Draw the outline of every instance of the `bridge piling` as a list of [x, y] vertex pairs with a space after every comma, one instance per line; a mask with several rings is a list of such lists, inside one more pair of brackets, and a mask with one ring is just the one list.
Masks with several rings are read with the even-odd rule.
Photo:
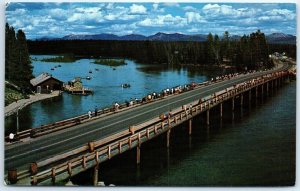
[[234, 99], [235, 99], [233, 96], [232, 101], [232, 111], [234, 111], [234, 103], [235, 105], [234, 101], [235, 103]]
[[138, 160], [136, 161], [138, 166], [140, 163], [140, 146], [137, 146], [136, 148], [137, 154], [136, 158], [137, 157], [136, 159]]
[[99, 177], [98, 173], [99, 165], [98, 163], [94, 168], [93, 177], [93, 185], [96, 186], [98, 185], [98, 175]]
[[171, 130], [170, 128], [167, 132], [167, 148], [169, 148], [170, 144], [170, 136]]
[[223, 114], [223, 103], [220, 103], [220, 118], [222, 118]]
[[208, 127], [210, 122], [209, 117], [209, 111], [210, 113], [209, 108], [206, 112], [206, 123]]
[[193, 134], [192, 133], [192, 119], [189, 119], [189, 135]]

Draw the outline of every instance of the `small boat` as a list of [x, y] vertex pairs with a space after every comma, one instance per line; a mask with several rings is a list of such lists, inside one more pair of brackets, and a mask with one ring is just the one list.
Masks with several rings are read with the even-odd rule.
[[113, 68], [113, 70], [116, 70], [116, 68]]
[[61, 65], [58, 65], [58, 67], [61, 67]]
[[126, 84], [122, 84], [121, 87], [124, 88], [130, 88], [132, 86], [130, 84], [124, 83]]
[[92, 70], [90, 70], [89, 73], [92, 73]]
[[91, 78], [92, 77], [88, 76], [87, 75], [86, 80], [91, 80]]
[[51, 70], [54, 70], [54, 68], [51, 68]]
[[99, 69], [97, 68], [94, 69], [97, 71], [99, 71]]

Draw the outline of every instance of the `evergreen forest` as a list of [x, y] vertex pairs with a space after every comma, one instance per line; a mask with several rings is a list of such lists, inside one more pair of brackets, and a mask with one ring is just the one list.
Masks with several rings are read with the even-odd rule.
[[267, 44], [265, 34], [259, 30], [249, 35], [245, 35], [236, 40], [230, 38], [229, 32], [225, 31], [221, 37], [208, 33], [206, 42], [184, 41], [152, 41], [148, 40], [142, 41], [101, 40], [50, 40], [46, 41], [32, 40], [28, 41], [29, 50], [31, 54], [73, 54], [78, 57], [97, 58], [122, 58], [133, 59], [140, 63], [155, 64], [190, 65], [203, 65], [208, 66], [225, 64], [236, 67], [239, 70], [250, 69], [267, 68], [273, 65], [271, 60], [269, 60], [269, 54], [276, 52], [285, 52], [292, 57], [296, 56], [296, 45], [271, 44]]

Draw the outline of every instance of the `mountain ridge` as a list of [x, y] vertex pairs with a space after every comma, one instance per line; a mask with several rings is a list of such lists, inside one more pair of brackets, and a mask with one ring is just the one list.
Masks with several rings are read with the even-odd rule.
[[[131, 34], [120, 36], [113, 34], [106, 33], [86, 35], [84, 34], [73, 34], [67, 35], [61, 38], [57, 38], [47, 37], [45, 36], [36, 40], [44, 41], [51, 40], [113, 40], [136, 41], [147, 41], [145, 40], [154, 41], [188, 41], [205, 42], [207, 38], [207, 35], [203, 34], [188, 35], [180, 33], [167, 33], [159, 32], [155, 34], [147, 36], [139, 34]], [[266, 35], [266, 39], [268, 43], [273, 44], [296, 44], [296, 36], [288, 34], [282, 33], [274, 33]], [[233, 41], [239, 40], [242, 36], [238, 35], [231, 35], [230, 38]]]

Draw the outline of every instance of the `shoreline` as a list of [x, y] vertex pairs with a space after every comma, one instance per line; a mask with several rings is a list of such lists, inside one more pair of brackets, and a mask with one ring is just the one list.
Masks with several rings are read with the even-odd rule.
[[16, 102], [11, 103], [10, 105], [6, 106], [4, 110], [5, 110], [5, 117], [7, 117], [17, 112], [18, 109], [22, 109], [31, 104], [36, 102], [51, 98], [56, 97], [60, 95], [61, 95], [61, 91], [53, 91], [52, 93], [48, 94], [38, 94], [30, 95], [30, 98], [28, 99], [23, 99], [19, 100]]

